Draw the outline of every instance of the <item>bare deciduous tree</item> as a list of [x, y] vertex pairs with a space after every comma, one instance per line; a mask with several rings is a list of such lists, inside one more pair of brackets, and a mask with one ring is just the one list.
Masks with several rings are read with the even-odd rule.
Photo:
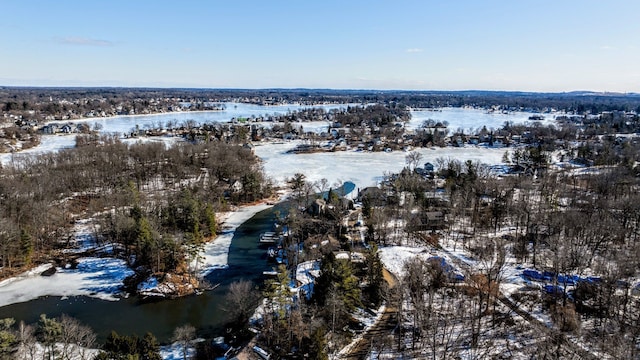
[[188, 353], [189, 347], [191, 343], [194, 339], [196, 334], [196, 331], [195, 327], [189, 324], [187, 324], [176, 328], [173, 333], [172, 341], [176, 342], [180, 344], [182, 348], [182, 352], [183, 360], [187, 360]]
[[246, 326], [253, 309], [259, 296], [259, 293], [252, 282], [244, 280], [240, 280], [230, 284], [228, 292], [226, 296], [226, 305], [225, 310], [229, 313], [231, 322], [240, 328], [244, 328]]

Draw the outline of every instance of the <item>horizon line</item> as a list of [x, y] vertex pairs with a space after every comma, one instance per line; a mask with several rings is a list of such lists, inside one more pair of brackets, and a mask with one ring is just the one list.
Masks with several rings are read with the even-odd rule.
[[200, 90], [249, 91], [311, 91], [356, 92], [401, 92], [424, 93], [453, 93], [476, 92], [499, 93], [541, 94], [575, 94], [586, 93], [596, 95], [600, 94], [605, 95], [640, 95], [640, 92], [602, 91], [588, 90], [548, 91], [520, 90], [499, 90], [477, 89], [442, 90], [430, 89], [378, 89], [356, 88], [328, 88], [324, 87], [320, 88], [306, 87], [264, 87], [260, 88], [242, 87], [191, 87], [169, 86], [165, 87], [161, 86], [141, 86], [107, 85], [103, 86], [97, 85], [0, 85], [0, 88], [7, 89], [113, 89], [122, 89], [184, 90]]

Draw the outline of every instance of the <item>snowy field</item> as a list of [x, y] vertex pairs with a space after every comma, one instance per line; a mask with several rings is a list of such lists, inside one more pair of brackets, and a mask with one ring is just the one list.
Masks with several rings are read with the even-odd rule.
[[332, 109], [343, 108], [348, 106], [348, 104], [336, 104], [316, 105], [310, 106], [294, 104], [268, 106], [239, 103], [225, 103], [226, 109], [222, 111], [192, 111], [174, 112], [159, 114], [118, 116], [101, 118], [88, 118], [69, 121], [52, 121], [52, 123], [84, 123], [90, 126], [97, 124], [102, 127], [101, 132], [110, 133], [118, 133], [123, 134], [131, 132], [136, 129], [136, 125], [140, 129], [144, 129], [164, 127], [169, 122], [175, 125], [181, 125], [187, 121], [192, 121], [198, 124], [225, 122], [230, 121], [235, 118], [252, 118], [283, 115], [291, 112], [309, 108], [322, 108], [328, 111]]
[[[348, 104], [338, 104], [307, 106], [293, 104], [274, 106], [265, 106], [235, 103], [226, 103], [226, 111], [176, 112], [161, 114], [122, 116], [103, 118], [91, 118], [68, 121], [54, 121], [54, 123], [65, 123], [70, 122], [87, 124], [91, 126], [97, 124], [102, 127], [101, 133], [115, 133], [124, 134], [130, 132], [136, 128], [145, 129], [165, 126], [169, 122], [180, 125], [186, 121], [193, 121], [198, 124], [221, 122], [227, 122], [235, 118], [245, 117], [247, 118], [274, 115], [280, 115], [310, 107], [323, 108], [327, 111], [348, 106]], [[532, 123], [528, 118], [533, 113], [521, 112], [512, 112], [507, 114], [497, 113], [489, 113], [485, 110], [479, 109], [457, 108], [442, 108], [437, 111], [419, 110], [411, 110], [412, 119], [406, 124], [406, 129], [417, 129], [426, 120], [447, 121], [450, 132], [461, 128], [468, 132], [485, 126], [489, 129], [496, 129], [501, 127], [508, 121], [515, 124]], [[23, 154], [38, 154], [73, 147], [75, 143], [75, 135], [57, 135], [53, 136], [42, 136], [40, 145], [34, 148], [22, 151], [14, 156], [18, 159]], [[328, 130], [329, 122], [318, 121], [316, 122], [294, 123], [295, 126], [302, 126], [304, 130], [318, 133]], [[555, 115], [545, 113], [545, 120], [535, 122], [543, 125], [555, 124]], [[0, 154], [0, 163], [5, 164], [11, 161], [13, 154]], [[262, 126], [269, 127], [274, 123], [264, 122]], [[157, 141], [168, 141], [166, 137]]]
[[[134, 273], [123, 260], [107, 257], [80, 257], [76, 267], [72, 268], [70, 264], [63, 267], [57, 267], [55, 274], [45, 277], [40, 274], [54, 265], [44, 264], [17, 277], [6, 279], [0, 283], [0, 306], [29, 301], [44, 296], [88, 296], [113, 301], [117, 300], [122, 293], [123, 280]], [[71, 244], [74, 248], [67, 251], [79, 253], [92, 249], [100, 251], [107, 255], [112, 251], [110, 246], [98, 246], [93, 235], [93, 219], [81, 219], [74, 224], [74, 235]]]
[[[265, 172], [281, 185], [298, 171], [304, 173], [309, 181], [317, 181], [326, 177], [331, 185], [347, 181], [351, 181], [361, 188], [374, 185], [384, 178], [385, 173], [400, 171], [405, 165], [406, 152], [377, 153], [348, 151], [344, 152], [307, 154], [286, 154], [286, 151], [296, 146], [297, 141], [280, 144], [264, 144], [256, 147], [256, 154], [263, 159]], [[123, 279], [131, 273], [124, 261], [110, 258], [82, 258], [77, 269], [61, 269], [48, 279], [37, 275], [45, 269], [39, 268], [23, 276], [0, 283], [0, 305], [22, 302], [48, 295], [61, 296], [88, 295], [112, 300], [116, 299]], [[197, 265], [201, 274], [205, 275], [216, 269], [227, 268], [228, 251], [236, 228], [257, 213], [268, 208], [270, 205], [261, 204], [242, 208], [228, 215], [220, 234], [213, 242], [207, 244]], [[496, 164], [500, 163], [505, 150], [480, 147], [417, 149], [423, 156], [423, 162], [433, 162], [439, 157], [477, 161], [489, 164]], [[43, 146], [50, 151], [74, 137], [43, 137]], [[86, 243], [87, 237], [91, 237], [89, 226], [82, 222], [77, 225], [76, 238]]]
[[414, 246], [388, 246], [386, 247], [379, 247], [379, 253], [380, 259], [386, 269], [399, 279], [403, 278], [405, 274], [404, 266], [406, 262], [416, 257], [421, 257], [424, 261], [428, 258], [437, 255], [431, 249], [424, 246], [412, 247]]

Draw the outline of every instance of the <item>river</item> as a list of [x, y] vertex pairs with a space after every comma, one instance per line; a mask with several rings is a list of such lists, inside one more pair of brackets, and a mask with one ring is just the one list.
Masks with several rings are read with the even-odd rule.
[[258, 213], [237, 229], [231, 243], [227, 269], [213, 271], [206, 279], [213, 284], [221, 284], [216, 289], [200, 294], [172, 300], [142, 301], [136, 297], [114, 301], [109, 301], [83, 296], [63, 298], [49, 296], [26, 302], [0, 307], [0, 318], [10, 317], [30, 323], [36, 323], [41, 313], [51, 318], [66, 314], [93, 328], [101, 343], [112, 329], [119, 333], [143, 335], [147, 332], [151, 332], [162, 342], [168, 342], [175, 328], [182, 325], [190, 324], [196, 327], [200, 336], [212, 336], [220, 333], [227, 318], [224, 310], [226, 293], [231, 282], [248, 279], [258, 285], [262, 278], [262, 271], [271, 269], [266, 260], [266, 251], [258, 245], [259, 233], [272, 229], [276, 207]]

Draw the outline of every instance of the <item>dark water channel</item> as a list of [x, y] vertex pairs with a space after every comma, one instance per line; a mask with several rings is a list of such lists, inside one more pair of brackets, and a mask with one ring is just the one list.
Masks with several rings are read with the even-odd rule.
[[221, 283], [216, 289], [201, 294], [172, 300], [142, 301], [136, 297], [114, 301], [108, 301], [82, 296], [66, 298], [48, 296], [27, 302], [0, 307], [0, 318], [11, 317], [29, 324], [37, 322], [41, 314], [45, 314], [49, 317], [57, 317], [66, 314], [89, 326], [98, 334], [98, 342], [102, 342], [113, 329], [121, 334], [137, 334], [141, 336], [150, 331], [162, 342], [169, 342], [174, 328], [187, 324], [197, 327], [199, 336], [212, 336], [220, 334], [224, 331], [223, 326], [226, 320], [225, 305], [225, 295], [231, 282], [242, 280], [249, 280], [258, 284], [262, 279], [262, 272], [270, 268], [266, 261], [266, 251], [258, 245], [259, 234], [272, 228], [274, 221], [274, 208], [261, 211], [237, 229], [232, 240], [228, 260], [229, 268], [215, 271], [206, 278], [213, 284]]

